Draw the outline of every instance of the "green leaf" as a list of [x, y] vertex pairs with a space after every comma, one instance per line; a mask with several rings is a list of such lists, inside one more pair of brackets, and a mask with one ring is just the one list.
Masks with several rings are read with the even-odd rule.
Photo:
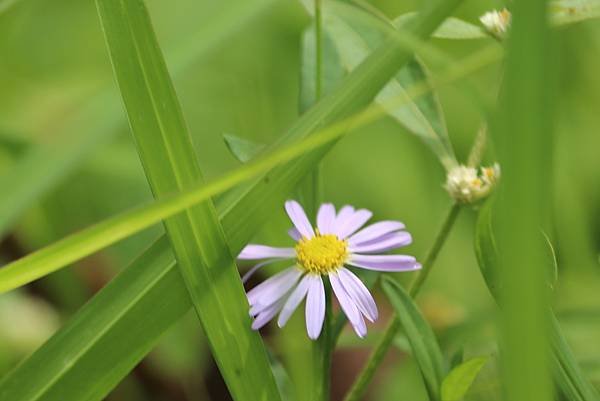
[[446, 377], [443, 381], [441, 387], [442, 401], [459, 401], [463, 399], [480, 371], [486, 363], [488, 359], [487, 357], [477, 357], [467, 361], [454, 368]]
[[[304, 30], [301, 41], [300, 78], [300, 84], [299, 105], [300, 113], [303, 113], [316, 103], [316, 50], [315, 25], [313, 24]], [[346, 71], [342, 65], [337, 49], [333, 40], [327, 30], [323, 30], [322, 37], [322, 58], [321, 77], [322, 95], [330, 93], [333, 88], [341, 82], [346, 73]]]
[[[0, 173], [0, 188], [12, 188], [0, 198], [0, 238], [23, 213], [44, 195], [69, 176], [92, 153], [111, 141], [121, 128], [126, 126], [121, 105], [113, 88], [105, 87], [100, 90], [72, 114], [66, 118], [64, 123], [56, 130], [43, 131], [43, 137], [48, 139], [31, 146], [10, 169]], [[169, 52], [173, 74], [179, 78], [200, 56], [212, 49], [229, 35], [233, 27], [237, 28], [273, 0], [231, 0], [219, 7], [211, 18], [213, 23], [208, 26], [199, 28], [197, 34], [191, 36]]]
[[[583, 374], [574, 357], [562, 333], [556, 318], [552, 316], [550, 331], [554, 368], [554, 375], [556, 383], [568, 399], [572, 401], [600, 401], [600, 396], [592, 385]], [[475, 235], [475, 251], [480, 269], [487, 286], [494, 297], [498, 300], [502, 287], [500, 277], [497, 246], [494, 231], [493, 197], [481, 209], [478, 216]], [[547, 238], [543, 235], [543, 239], [548, 245], [546, 249], [546, 258], [548, 269], [549, 283], [551, 287], [556, 279], [557, 265], [553, 250]]]
[[384, 291], [393, 307], [397, 317], [400, 321], [411, 347], [413, 355], [421, 371], [430, 400], [440, 400], [440, 391], [445, 372], [443, 357], [438, 343], [430, 326], [420, 313], [409, 294], [398, 284], [388, 277], [384, 277], [382, 285]]
[[245, 163], [252, 159], [262, 151], [265, 147], [265, 145], [250, 141], [246, 139], [230, 134], [224, 134], [223, 137], [225, 143], [232, 155], [240, 162]]
[[[181, 316], [169, 297], [182, 295], [184, 287], [171, 255], [167, 240], [163, 238], [107, 286], [49, 341], [0, 382], [0, 398], [15, 401], [28, 401], [62, 399], [101, 400], [119, 380], [141, 360], [162, 333]], [[240, 197], [235, 203], [222, 204], [220, 216], [233, 255], [239, 252], [262, 223], [268, 219], [274, 208], [279, 207], [287, 195], [323, 156], [330, 147], [321, 147], [295, 161], [277, 168], [237, 192]], [[327, 99], [304, 115], [275, 147], [310, 134], [322, 120], [326, 123], [352, 112], [369, 101], [397, 68], [408, 60], [409, 54], [387, 46], [375, 54]], [[435, 8], [417, 25], [418, 33], [423, 36], [457, 5], [458, 1], [444, 1]], [[151, 261], [157, 262], [156, 270], [147, 267]], [[187, 295], [182, 301], [190, 307]], [[76, 397], [68, 397], [71, 392], [77, 393]], [[108, 367], [96, 370], [99, 365]], [[367, 82], [373, 88], [365, 88]]]
[[600, 18], [600, 0], [557, 0], [549, 3], [549, 11], [551, 23], [560, 26], [585, 21], [591, 19]]
[[[439, 27], [432, 36], [436, 38], [445, 39], [454, 39], [458, 40], [490, 38], [486, 31], [480, 27], [455, 17], [449, 17]], [[414, 19], [417, 14], [413, 12], [409, 12], [398, 17], [393, 21], [396, 26], [404, 26]]]
[[[234, 400], [278, 400], [280, 397], [260, 335], [250, 328], [251, 322], [246, 295], [212, 201], [209, 199], [165, 220], [164, 224], [183, 279], [223, 378]], [[171, 193], [182, 191], [203, 182], [203, 177], [185, 121], [143, 0], [96, 0], [97, 6], [115, 74], [127, 112], [130, 125], [146, 175], [155, 198]]]
[[[376, 98], [376, 102], [382, 106], [390, 116], [412, 133], [416, 135], [427, 144], [448, 170], [457, 164], [449, 138], [443, 114], [437, 95], [433, 92], [414, 101], [410, 100], [406, 89], [416, 82], [428, 81], [429, 77], [425, 69], [420, 61], [413, 59], [383, 88]], [[384, 22], [368, 13], [355, 8], [344, 7], [342, 12], [336, 13], [337, 9], [344, 6], [338, 4], [336, 7], [324, 7], [325, 24], [326, 30], [335, 43], [342, 63], [347, 70], [351, 71], [365, 59], [384, 39], [393, 28], [392, 21]], [[389, 106], [389, 99], [403, 98], [407, 100], [401, 107]]]

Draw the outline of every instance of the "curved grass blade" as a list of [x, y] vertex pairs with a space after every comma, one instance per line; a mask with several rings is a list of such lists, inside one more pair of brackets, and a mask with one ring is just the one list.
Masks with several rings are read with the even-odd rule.
[[[0, 199], [0, 238], [14, 224], [24, 211], [67, 177], [78, 166], [85, 161], [87, 156], [113, 139], [119, 128], [126, 126], [120, 103], [116, 100], [118, 95], [111, 87], [101, 89], [75, 112], [65, 120], [58, 132], [44, 132], [44, 137], [53, 140], [43, 141], [27, 150], [12, 167], [0, 175], [0, 188], [11, 188]], [[198, 33], [188, 38], [185, 42], [169, 52], [173, 75], [178, 77], [203, 54], [209, 51], [266, 6], [274, 0], [240, 0], [225, 2], [211, 18], [212, 23], [198, 29]]]
[[[584, 375], [564, 338], [556, 318], [552, 315], [550, 334], [554, 367], [554, 376], [556, 383], [566, 397], [572, 401], [600, 401], [600, 396], [594, 387]], [[494, 199], [490, 199], [480, 211], [477, 221], [474, 247], [480, 269], [487, 286], [493, 296], [498, 300], [502, 289], [501, 275], [499, 273], [499, 268], [497, 242], [495, 235], [494, 213], [492, 208]], [[548, 245], [546, 253], [546, 264], [548, 268], [549, 285], [553, 284], [556, 276], [557, 266], [550, 244], [546, 241]]]
[[[73, 399], [102, 400], [110, 390], [143, 356], [149, 348], [142, 345], [154, 343], [163, 331], [178, 319], [176, 307], [166, 311], [162, 317], [160, 308], [169, 304], [164, 297], [172, 293], [182, 294], [183, 285], [171, 257], [155, 271], [148, 269], [147, 273], [153, 277], [144, 284], [139, 282], [142, 278], [138, 271], [144, 266], [143, 258], [139, 268], [135, 263], [99, 293], [106, 294], [99, 302], [100, 294], [81, 310], [71, 322], [57, 333], [54, 337], [20, 365], [0, 383], [0, 396], [13, 401], [52, 400], [46, 394], [67, 394], [73, 388], [63, 383], [76, 383], [81, 396]], [[220, 216], [232, 253], [239, 252], [263, 221], [267, 220], [274, 207], [278, 207], [286, 196], [322, 157], [329, 148], [321, 147], [293, 162], [277, 168], [239, 191], [241, 195], [238, 201], [222, 206]], [[364, 67], [335, 92], [348, 100], [339, 104], [339, 97], [331, 97], [337, 101], [323, 101], [298, 122], [280, 142], [284, 143], [311, 133], [322, 118], [332, 115], [338, 116], [357, 106], [350, 99], [365, 104], [375, 93], [363, 90], [364, 82], [371, 82], [371, 74], [377, 75], [389, 68], [391, 77], [395, 68], [408, 60], [409, 55], [405, 53], [399, 58], [382, 51], [372, 57]], [[424, 35], [431, 30], [458, 2], [442, 2], [439, 7], [432, 10], [419, 25], [417, 31]], [[170, 253], [166, 239], [162, 239], [145, 254], [148, 260], [159, 260], [153, 253]], [[123, 368], [117, 370], [105, 369], [98, 371], [92, 369], [96, 361], [89, 354], [93, 351], [97, 358], [101, 358], [107, 366], [118, 366]], [[113, 334], [123, 351], [117, 354], [109, 351], [114, 345]], [[108, 311], [109, 321], [98, 320], [96, 316], [103, 310]], [[375, 91], [385, 83], [385, 78], [374, 80]], [[180, 282], [168, 284], [166, 277], [171, 274]], [[124, 307], [135, 312], [130, 314], [123, 313]], [[138, 333], [135, 329], [139, 326], [142, 330]], [[146, 326], [154, 329], [143, 330]]]
[[477, 357], [464, 362], [452, 369], [448, 375], [443, 380], [441, 388], [441, 397], [442, 401], [460, 401], [464, 398], [480, 371], [486, 363], [488, 359], [487, 357]]
[[382, 281], [382, 287], [388, 299], [394, 308], [396, 315], [400, 321], [411, 347], [413, 355], [420, 369], [430, 400], [435, 401], [441, 400], [441, 395], [440, 391], [445, 374], [444, 360], [438, 343], [430, 326], [422, 316], [411, 297], [401, 286], [391, 279], [384, 277]]
[[[164, 224], [183, 279], [223, 378], [234, 400], [278, 400], [280, 397], [263, 344], [258, 333], [250, 329], [247, 298], [212, 201], [209, 199], [165, 220]], [[175, 91], [151, 24], [149, 15], [142, 0], [96, 0], [97, 6], [115, 74], [127, 112], [130, 125], [146, 175], [155, 198], [171, 193], [183, 191], [204, 181]]]
[[[380, 118], [382, 112], [379, 107], [370, 107], [349, 118], [343, 119], [321, 130], [316, 134], [298, 142], [285, 146], [239, 168], [230, 173], [187, 191], [164, 198], [149, 205], [140, 207], [108, 219], [67, 237], [7, 265], [0, 269], [0, 293], [16, 288], [61, 268], [118, 241], [138, 232], [195, 204], [228, 190], [241, 183], [257, 176], [271, 168], [296, 158], [303, 159], [306, 152], [312, 149], [329, 146], [351, 128], [356, 128]], [[452, 68], [444, 79], [439, 78], [438, 82], [455, 80], [499, 60], [498, 53], [494, 50], [485, 49], [462, 63], [461, 68]], [[284, 137], [272, 146], [284, 145], [293, 137], [302, 132], [309, 132], [319, 128], [318, 123], [326, 121], [318, 107], [315, 111], [313, 125], [307, 125], [303, 120]], [[428, 84], [415, 85], [409, 95], [416, 97], [427, 93], [430, 89]], [[238, 195], [246, 192], [246, 187], [234, 190]], [[396, 103], [403, 104], [404, 98]], [[341, 97], [331, 99], [340, 100], [346, 96]], [[333, 102], [334, 107], [341, 105]]]

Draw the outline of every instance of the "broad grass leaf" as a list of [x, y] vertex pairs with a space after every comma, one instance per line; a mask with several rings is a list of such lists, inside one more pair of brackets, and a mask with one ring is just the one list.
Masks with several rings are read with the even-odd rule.
[[[271, 370], [267, 354], [258, 332], [251, 330], [247, 298], [235, 264], [211, 198], [165, 220], [164, 225], [184, 282], [220, 371], [233, 399], [241, 401], [278, 400], [280, 396]], [[114, 70], [143, 167], [155, 198], [188, 189], [203, 182], [203, 177], [186, 123], [161, 51], [143, 1], [97, 0], [98, 10]]]
[[453, 368], [447, 376], [443, 380], [441, 388], [441, 397], [442, 401], [459, 401], [463, 399], [480, 371], [486, 363], [488, 359], [487, 357], [479, 357], [470, 359]]
[[441, 400], [441, 388], [445, 373], [444, 359], [434, 333], [430, 326], [421, 314], [408, 293], [398, 284], [394, 281], [388, 278], [384, 278], [382, 285], [384, 291], [388, 299], [393, 307], [397, 317], [400, 321], [405, 334], [411, 346], [413, 356], [417, 363], [423, 377], [430, 400]]

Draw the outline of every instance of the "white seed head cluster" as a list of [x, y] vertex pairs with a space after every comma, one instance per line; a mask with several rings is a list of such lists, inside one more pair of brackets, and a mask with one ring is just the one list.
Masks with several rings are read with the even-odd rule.
[[497, 163], [490, 167], [482, 167], [479, 169], [462, 165], [455, 167], [448, 172], [445, 187], [451, 197], [456, 201], [463, 204], [471, 204], [488, 196], [494, 188], [500, 177], [500, 167]]
[[498, 38], [502, 39], [506, 34], [510, 26], [511, 20], [511, 13], [505, 8], [499, 11], [495, 10], [491, 11], [484, 14], [479, 18], [481, 22], [487, 31]]

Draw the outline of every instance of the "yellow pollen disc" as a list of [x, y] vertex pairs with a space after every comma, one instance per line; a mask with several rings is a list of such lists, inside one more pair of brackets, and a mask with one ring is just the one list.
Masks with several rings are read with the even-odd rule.
[[322, 235], [318, 233], [313, 238], [309, 239], [302, 238], [295, 247], [298, 264], [302, 267], [309, 273], [318, 274], [325, 274], [333, 271], [342, 266], [348, 256], [347, 242], [339, 239], [337, 236], [330, 234]]

